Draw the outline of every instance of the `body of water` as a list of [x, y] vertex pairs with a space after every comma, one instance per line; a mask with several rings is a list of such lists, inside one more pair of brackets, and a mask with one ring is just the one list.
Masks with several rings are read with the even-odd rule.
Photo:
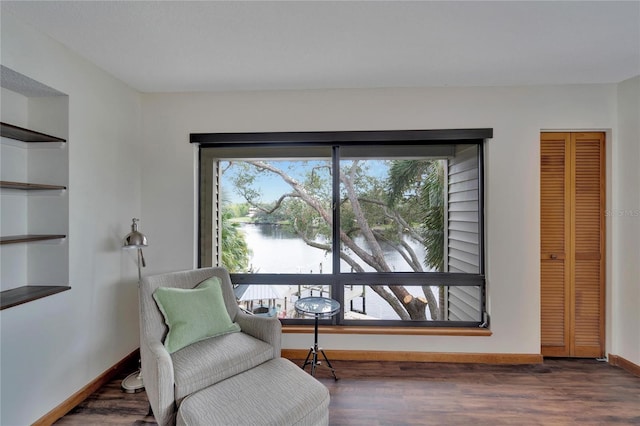
[[[322, 250], [308, 245], [300, 238], [283, 227], [275, 224], [241, 224], [240, 228], [245, 235], [247, 243], [252, 252], [250, 262], [253, 271], [260, 273], [332, 273], [332, 263], [331, 254]], [[399, 319], [388, 303], [370, 289], [366, 287], [366, 314], [372, 317], [383, 319]], [[382, 244], [382, 248], [386, 258], [393, 271], [412, 271], [400, 254], [390, 246]], [[407, 237], [406, 241], [415, 251], [419, 259], [424, 259], [425, 253], [424, 247], [412, 239]], [[406, 287], [415, 296], [424, 297], [421, 287]], [[354, 310], [360, 310], [363, 302], [359, 298], [354, 300]], [[342, 261], [341, 268], [344, 273], [351, 270], [349, 265]], [[376, 270], [360, 261], [365, 271], [372, 272]], [[355, 240], [361, 247], [365, 244], [364, 239], [360, 237]]]

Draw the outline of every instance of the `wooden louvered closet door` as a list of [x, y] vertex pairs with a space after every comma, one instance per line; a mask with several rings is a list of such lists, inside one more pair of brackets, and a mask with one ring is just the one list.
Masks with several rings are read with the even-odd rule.
[[602, 357], [604, 350], [604, 133], [541, 133], [541, 192], [541, 335], [542, 355], [547, 356]]

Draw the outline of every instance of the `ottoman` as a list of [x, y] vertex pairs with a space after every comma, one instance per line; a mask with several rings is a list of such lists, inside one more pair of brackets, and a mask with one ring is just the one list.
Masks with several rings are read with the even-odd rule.
[[208, 426], [267, 425], [279, 426], [290, 425], [329, 425], [329, 392], [325, 386], [287, 359], [276, 358], [189, 395], [181, 403], [177, 413], [176, 422], [177, 426], [187, 426], [204, 425]]

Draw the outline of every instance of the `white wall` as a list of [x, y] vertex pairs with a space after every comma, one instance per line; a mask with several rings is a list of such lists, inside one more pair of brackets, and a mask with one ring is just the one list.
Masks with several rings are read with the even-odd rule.
[[[139, 94], [32, 28], [24, 25], [6, 13], [2, 13], [1, 30], [2, 47], [0, 63], [18, 72], [69, 95], [69, 134], [67, 147], [69, 151], [69, 283], [72, 289], [63, 293], [0, 311], [1, 365], [1, 425], [26, 425], [38, 419], [137, 348], [139, 344], [137, 313], [137, 272], [134, 254], [120, 250], [121, 239], [128, 232], [131, 218], [141, 214], [140, 189], [140, 98]], [[146, 224], [142, 216], [141, 230]]]
[[[148, 251], [149, 273], [191, 268], [195, 265], [195, 174], [194, 147], [189, 144], [189, 132], [241, 132], [403, 129], [431, 129], [493, 127], [495, 136], [486, 145], [487, 275], [492, 336], [486, 337], [339, 335], [322, 335], [322, 345], [331, 349], [540, 354], [539, 307], [539, 136], [541, 129], [586, 129], [609, 130], [616, 126], [616, 85], [575, 86], [492, 88], [456, 88], [245, 92], [211, 94], [143, 94], [144, 169], [142, 187], [145, 228], [155, 241]], [[282, 347], [307, 349], [310, 335], [284, 334]]]
[[640, 76], [623, 82], [618, 85], [618, 134], [617, 143], [613, 148], [612, 168], [615, 172], [613, 185], [612, 204], [609, 210], [612, 236], [612, 292], [611, 316], [613, 323], [612, 347], [610, 352], [640, 366], [640, 277], [640, 94]]
[[[324, 347], [335, 349], [434, 351], [438, 352], [539, 353], [539, 133], [541, 129], [586, 129], [609, 130], [611, 159], [607, 179], [612, 209], [638, 209], [638, 96], [638, 79], [616, 85], [499, 88], [462, 88], [247, 92], [212, 94], [150, 94], [141, 96], [60, 45], [2, 13], [2, 64], [69, 95], [69, 203], [70, 291], [0, 312], [1, 332], [1, 425], [27, 425], [48, 412], [138, 346], [135, 254], [118, 249], [132, 216], [141, 217], [140, 229], [150, 238], [145, 274], [190, 268], [195, 265], [195, 205], [196, 149], [187, 142], [190, 132], [411, 129], [493, 127], [495, 137], [487, 143], [486, 175], [487, 217], [487, 274], [492, 337], [322, 335]], [[607, 325], [609, 351], [640, 364], [640, 338], [638, 334], [638, 219], [631, 216], [611, 219], [608, 283], [612, 291], [606, 307], [613, 319]], [[284, 334], [283, 347], [307, 349], [309, 335]]]

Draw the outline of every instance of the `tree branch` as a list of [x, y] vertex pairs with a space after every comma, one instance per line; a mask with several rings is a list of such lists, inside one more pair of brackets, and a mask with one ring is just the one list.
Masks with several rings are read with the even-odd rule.
[[267, 214], [270, 214], [277, 210], [281, 205], [283, 201], [287, 198], [299, 198], [299, 194], [289, 193], [281, 196], [276, 202], [273, 208], [271, 209], [266, 209], [263, 207], [245, 198], [248, 203], [254, 207]]
[[340, 173], [340, 181], [343, 183], [346, 194], [350, 202], [353, 213], [361, 229], [361, 233], [367, 242], [371, 251], [373, 261], [382, 271], [389, 272], [391, 271], [387, 263], [382, 250], [373, 233], [363, 212], [353, 185], [355, 173], [357, 169], [358, 161], [354, 161], [348, 173]]
[[359, 197], [358, 200], [362, 202], [378, 205], [382, 207], [386, 217], [397, 222], [397, 223], [401, 225], [404, 231], [408, 232], [411, 237], [420, 242], [424, 244], [424, 238], [413, 229], [395, 209], [391, 209], [387, 204], [381, 201], [373, 199], [363, 197]]
[[375, 237], [383, 241], [394, 248], [402, 257], [413, 270], [418, 272], [422, 272], [422, 266], [419, 261], [416, 255], [414, 250], [405, 242], [401, 238], [399, 243], [396, 243], [385, 236], [382, 232], [374, 231]]
[[[361, 208], [353, 183], [359, 161], [354, 161], [349, 173], [340, 173], [340, 180], [345, 186], [346, 194], [363, 235], [371, 250], [371, 254], [364, 250], [342, 229], [339, 233], [341, 242], [363, 261], [378, 271], [385, 272], [391, 272], [379, 243], [376, 239]], [[391, 293], [379, 288], [374, 289], [394, 310], [403, 319], [422, 319], [425, 315], [425, 301], [414, 297], [402, 286], [390, 286]], [[245, 161], [261, 170], [267, 170], [281, 177], [305, 203], [318, 213], [329, 226], [333, 226], [332, 214], [297, 181], [280, 169], [264, 161]], [[339, 256], [351, 266], [362, 271], [361, 267], [347, 254], [342, 251]], [[326, 245], [322, 245], [322, 249], [326, 249]], [[369, 286], [373, 288], [382, 286]]]

